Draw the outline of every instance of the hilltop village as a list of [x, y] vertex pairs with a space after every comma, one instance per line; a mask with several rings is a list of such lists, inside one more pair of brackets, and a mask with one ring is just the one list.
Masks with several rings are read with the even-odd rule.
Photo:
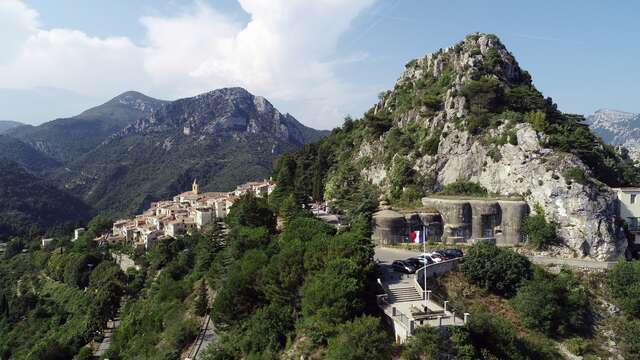
[[272, 193], [276, 186], [275, 182], [270, 179], [261, 181], [249, 182], [238, 186], [232, 192], [200, 192], [198, 184], [194, 179], [191, 191], [184, 192], [174, 196], [172, 200], [167, 200], [151, 203], [149, 209], [131, 219], [121, 219], [114, 222], [112, 232], [99, 237], [94, 240], [103, 244], [132, 243], [135, 248], [147, 249], [160, 239], [186, 233], [194, 229], [200, 229], [204, 226], [227, 216], [232, 205], [243, 195], [251, 193], [258, 197], [265, 197]]

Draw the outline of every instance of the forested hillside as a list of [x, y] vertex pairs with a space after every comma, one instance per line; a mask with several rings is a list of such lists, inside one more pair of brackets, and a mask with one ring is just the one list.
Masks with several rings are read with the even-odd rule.
[[21, 235], [28, 232], [34, 234], [45, 231], [49, 227], [65, 223], [76, 223], [80, 221], [85, 221], [91, 217], [91, 208], [81, 200], [64, 191], [57, 188], [46, 181], [36, 177], [28, 172], [15, 162], [0, 159], [0, 219], [0, 240], [6, 240], [12, 236]]
[[10, 136], [0, 135], [0, 158], [18, 163], [29, 171], [36, 174], [42, 174], [55, 169], [61, 165], [59, 162], [51, 158], [27, 144]]

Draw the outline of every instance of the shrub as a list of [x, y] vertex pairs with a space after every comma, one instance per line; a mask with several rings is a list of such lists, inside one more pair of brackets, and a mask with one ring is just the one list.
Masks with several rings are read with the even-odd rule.
[[640, 318], [640, 262], [631, 262], [620, 260], [608, 274], [608, 283], [612, 296], [623, 312], [632, 317]]
[[585, 174], [584, 170], [578, 167], [572, 167], [568, 169], [563, 173], [563, 175], [568, 183], [566, 184], [570, 184], [573, 182], [583, 185], [587, 184], [587, 178]]
[[435, 360], [439, 358], [440, 354], [446, 351], [446, 344], [441, 337], [437, 329], [429, 327], [422, 327], [417, 329], [414, 335], [408, 339], [404, 346], [402, 354], [403, 359], [412, 360], [419, 360], [424, 359], [431, 360]]
[[516, 253], [509, 249], [500, 248], [490, 242], [482, 241], [473, 246], [469, 249], [462, 265], [462, 270], [468, 281], [482, 287], [495, 293], [509, 297], [514, 295], [518, 286], [525, 280], [531, 278], [532, 272], [530, 261], [525, 257]]
[[564, 336], [577, 333], [588, 333], [589, 327], [590, 305], [586, 289], [576, 280], [570, 272], [564, 271], [558, 276], [547, 274], [539, 270], [533, 280], [525, 281], [519, 289], [513, 301], [513, 306], [524, 325], [531, 329], [539, 331], [550, 336], [559, 335]]
[[548, 222], [546, 219], [544, 209], [539, 204], [535, 204], [534, 207], [535, 211], [535, 215], [528, 214], [523, 221], [523, 233], [527, 238], [529, 243], [540, 249], [546, 248], [558, 242], [558, 238], [556, 232], [557, 225], [554, 221]]
[[456, 182], [446, 185], [441, 193], [444, 195], [458, 195], [481, 196], [487, 196], [488, 193], [486, 188], [478, 183], [457, 180]]
[[566, 342], [566, 346], [569, 351], [574, 354], [579, 356], [584, 355], [587, 349], [588, 345], [584, 339], [579, 337], [575, 337], [570, 339]]
[[329, 340], [327, 350], [326, 359], [331, 360], [342, 360], [379, 359], [381, 360], [390, 358], [391, 341], [385, 332], [381, 329], [379, 319], [369, 316], [362, 316], [344, 324], [339, 327], [337, 335]]

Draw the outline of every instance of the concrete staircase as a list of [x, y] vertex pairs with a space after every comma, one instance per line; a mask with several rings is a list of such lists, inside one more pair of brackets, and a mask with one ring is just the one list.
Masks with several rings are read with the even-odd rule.
[[416, 289], [416, 288], [412, 286], [410, 287], [403, 287], [389, 288], [389, 302], [392, 303], [414, 301], [418, 301], [422, 300], [422, 297]]

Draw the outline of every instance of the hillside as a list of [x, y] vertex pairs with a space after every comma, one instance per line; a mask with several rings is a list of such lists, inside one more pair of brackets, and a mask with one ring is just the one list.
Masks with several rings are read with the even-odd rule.
[[622, 145], [629, 150], [629, 155], [636, 160], [640, 159], [640, 114], [626, 112], [608, 109], [599, 109], [594, 114], [587, 117], [587, 123], [593, 132], [601, 137], [607, 143], [616, 146]]
[[22, 123], [14, 121], [0, 120], [0, 134], [1, 134], [13, 128], [23, 125]]
[[588, 256], [599, 259], [615, 259], [626, 250], [627, 241], [615, 222], [615, 197], [609, 186], [639, 184], [639, 171], [632, 162], [589, 131], [582, 116], [561, 113], [551, 99], [545, 97], [536, 89], [528, 72], [520, 68], [515, 58], [495, 35], [473, 34], [454, 46], [409, 62], [393, 88], [381, 94], [378, 102], [360, 119], [347, 119], [344, 125], [316, 146], [294, 156], [295, 164], [286, 166], [297, 174], [296, 183], [303, 184], [301, 191], [323, 197], [338, 207], [357, 206], [374, 201], [378, 193], [393, 201], [413, 202], [426, 194], [440, 191], [447, 185], [456, 182], [475, 182], [492, 194], [523, 197], [532, 207], [539, 203], [548, 220], [557, 222], [559, 235], [565, 246], [554, 248], [557, 254], [565, 256]]
[[28, 230], [45, 229], [53, 225], [68, 222], [75, 222], [88, 219], [90, 215], [90, 207], [70, 194], [55, 187], [29, 173], [14, 162], [0, 159], [0, 241], [5, 240], [11, 236], [20, 234]]
[[58, 179], [65, 187], [82, 196], [100, 210], [121, 213], [135, 213], [153, 201], [182, 192], [196, 177], [204, 190], [229, 190], [239, 183], [267, 177], [271, 174], [274, 159], [283, 153], [300, 149], [306, 142], [320, 138], [325, 133], [306, 128], [289, 114], [283, 115], [265, 99], [251, 94], [239, 87], [217, 90], [190, 98], [182, 99], [166, 104], [147, 117], [141, 118], [69, 166], [71, 171], [59, 174]]
[[29, 145], [17, 139], [4, 135], [0, 135], [0, 159], [14, 161], [33, 173], [43, 173], [54, 169], [60, 166], [59, 162], [38, 151]]
[[166, 102], [154, 99], [137, 92], [130, 91], [124, 93], [101, 105], [87, 110], [76, 116], [69, 118], [57, 119], [38, 126], [21, 126], [7, 131], [7, 135], [14, 137], [32, 146], [43, 153], [63, 163], [70, 162], [92, 150], [111, 135], [129, 125], [138, 119], [149, 114]]

